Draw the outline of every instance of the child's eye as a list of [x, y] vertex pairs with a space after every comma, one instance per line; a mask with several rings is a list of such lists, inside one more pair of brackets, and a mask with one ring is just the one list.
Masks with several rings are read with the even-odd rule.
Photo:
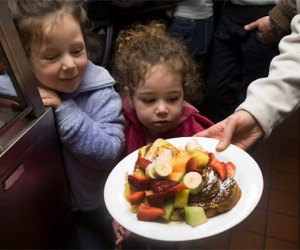
[[58, 56], [54, 54], [48, 54], [50, 55], [46, 55], [45, 58], [46, 60], [51, 61], [55, 60]]
[[156, 100], [154, 99], [142, 99], [143, 102], [147, 104], [150, 104], [154, 102]]
[[81, 52], [82, 52], [84, 48], [80, 47], [77, 48], [72, 51], [72, 54], [77, 55], [81, 54]]
[[169, 103], [170, 102], [175, 102], [180, 98], [177, 96], [175, 97], [171, 97], [167, 99]]

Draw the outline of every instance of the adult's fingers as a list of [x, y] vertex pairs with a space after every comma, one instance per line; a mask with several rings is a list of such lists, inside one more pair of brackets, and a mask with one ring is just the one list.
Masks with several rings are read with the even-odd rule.
[[220, 152], [220, 151], [224, 151], [230, 144], [232, 142], [232, 138], [235, 131], [235, 125], [231, 118], [230, 116], [225, 124], [224, 129], [218, 144], [217, 143], [216, 150]]
[[256, 21], [253, 22], [248, 24], [244, 26], [244, 29], [249, 30], [247, 31], [253, 30], [258, 28], [258, 25]]
[[210, 133], [209, 133], [208, 129], [201, 131], [193, 135], [193, 136], [200, 137], [209, 137]]

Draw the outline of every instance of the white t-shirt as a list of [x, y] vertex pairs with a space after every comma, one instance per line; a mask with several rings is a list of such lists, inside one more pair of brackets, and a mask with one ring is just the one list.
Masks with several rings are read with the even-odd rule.
[[212, 0], [185, 0], [179, 2], [172, 16], [179, 17], [193, 19], [205, 19], [213, 15], [213, 5]]

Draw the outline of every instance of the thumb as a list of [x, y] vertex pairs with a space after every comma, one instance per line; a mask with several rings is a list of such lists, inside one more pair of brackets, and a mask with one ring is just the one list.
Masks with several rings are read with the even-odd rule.
[[258, 27], [258, 25], [256, 21], [253, 22], [248, 24], [244, 26], [244, 29], [249, 31], [252, 30], [259, 28]]
[[231, 143], [235, 128], [234, 124], [230, 124], [228, 121], [225, 125], [223, 133], [216, 147], [216, 150], [220, 152], [221, 151], [225, 150], [230, 144]]
[[230, 144], [230, 140], [226, 139], [220, 139], [220, 141], [218, 143], [216, 147], [216, 151], [220, 152], [225, 150], [229, 145]]

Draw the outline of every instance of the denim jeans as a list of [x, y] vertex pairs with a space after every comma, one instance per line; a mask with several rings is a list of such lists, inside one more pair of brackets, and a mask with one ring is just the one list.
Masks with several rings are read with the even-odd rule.
[[248, 85], [257, 78], [266, 77], [268, 74], [270, 62], [274, 56], [278, 54], [278, 43], [268, 43], [259, 38], [256, 31], [246, 31], [243, 25], [232, 22], [229, 15], [224, 14], [221, 17], [213, 38], [210, 61], [208, 69], [208, 77], [206, 87], [206, 92], [205, 103], [209, 108], [211, 113], [209, 118], [215, 122], [222, 120], [235, 111], [235, 109], [245, 98]]
[[214, 20], [212, 16], [206, 19], [191, 19], [185, 18], [175, 17], [170, 21], [169, 28], [169, 33], [173, 36], [182, 40], [185, 44], [191, 53], [197, 57], [204, 57], [208, 52], [213, 35], [214, 25]]

